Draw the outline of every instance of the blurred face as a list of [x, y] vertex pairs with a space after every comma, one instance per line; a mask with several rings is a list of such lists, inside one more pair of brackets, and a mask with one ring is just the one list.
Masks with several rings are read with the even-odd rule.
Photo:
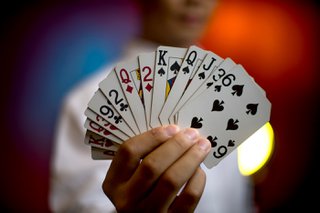
[[166, 45], [179, 46], [187, 46], [192, 44], [198, 40], [206, 26], [208, 20], [212, 12], [215, 1], [213, 0], [146, 0], [144, 5], [142, 6], [143, 10], [143, 36], [147, 39]]

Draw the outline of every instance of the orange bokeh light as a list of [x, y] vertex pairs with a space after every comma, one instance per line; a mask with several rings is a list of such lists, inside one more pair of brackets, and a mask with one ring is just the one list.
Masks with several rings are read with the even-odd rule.
[[284, 10], [269, 3], [257, 2], [236, 2], [220, 2], [217, 6], [207, 30], [203, 38], [202, 42], [205, 46], [223, 56], [234, 58], [237, 62], [253, 68], [259, 68], [259, 72], [263, 72], [263, 78], [274, 78], [284, 74], [282, 73], [295, 68], [303, 62], [305, 58], [303, 54], [305, 52], [304, 47], [303, 33], [299, 27], [294, 21], [289, 13]]

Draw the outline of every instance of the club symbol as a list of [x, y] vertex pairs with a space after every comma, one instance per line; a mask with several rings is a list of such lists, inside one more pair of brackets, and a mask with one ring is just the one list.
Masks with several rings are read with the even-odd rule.
[[214, 139], [212, 136], [208, 136], [207, 138], [210, 142], [211, 143], [211, 147], [216, 147], [217, 146], [217, 142], [215, 141], [218, 139], [215, 135]]
[[170, 67], [170, 70], [174, 72], [174, 74], [177, 74], [178, 70], [179, 72], [180, 66], [176, 60]]
[[122, 122], [122, 116], [118, 115], [120, 116], [114, 116], [115, 123], [118, 124]]
[[127, 111], [128, 105], [128, 104], [121, 103], [120, 106], [120, 111]]
[[248, 114], [255, 115], [257, 112], [258, 104], [256, 104], [250, 103], [252, 104], [247, 104], [246, 107], [248, 110], [245, 112]]
[[243, 92], [243, 89], [244, 85], [236, 85], [232, 86], [233, 91], [232, 94], [234, 97], [234, 95], [241, 96]]
[[186, 74], [190, 72], [188, 66], [184, 67], [186, 68], [182, 68], [184, 69], [182, 70], [184, 74]]
[[159, 71], [158, 69], [158, 73], [161, 77], [162, 76], [165, 74], [165, 71], [162, 67]]
[[199, 128], [197, 129], [202, 128], [202, 123], [200, 123], [204, 120], [200, 117], [201, 118], [193, 117], [192, 121], [191, 122], [191, 128]]
[[211, 112], [212, 111], [222, 111], [224, 108], [223, 103], [224, 105], [224, 101], [222, 101], [224, 100], [220, 101], [217, 99], [215, 100], [214, 100], [212, 108]]
[[237, 123], [240, 121], [237, 119], [235, 120], [231, 118], [231, 119], [228, 120], [227, 126], [226, 130], [237, 130], [239, 126], [238, 125]]

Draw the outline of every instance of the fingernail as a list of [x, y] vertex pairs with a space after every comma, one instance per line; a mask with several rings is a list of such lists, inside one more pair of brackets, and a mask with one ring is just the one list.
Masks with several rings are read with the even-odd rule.
[[188, 137], [189, 137], [190, 140], [194, 140], [198, 135], [199, 134], [197, 130], [189, 128], [189, 129], [184, 130], [184, 134]]
[[209, 149], [211, 146], [210, 142], [206, 139], [205, 138], [201, 138], [197, 143], [200, 148], [201, 149], [205, 151]]
[[174, 125], [167, 125], [169, 126], [165, 127], [165, 130], [168, 136], [173, 136], [178, 133], [180, 129], [179, 128], [178, 126]]

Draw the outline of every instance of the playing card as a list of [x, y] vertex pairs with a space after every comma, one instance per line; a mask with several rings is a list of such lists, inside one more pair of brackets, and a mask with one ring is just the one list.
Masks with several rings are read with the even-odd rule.
[[108, 122], [126, 134], [131, 137], [135, 136], [134, 132], [132, 131], [128, 125], [122, 118], [122, 117], [116, 110], [108, 99], [104, 95], [100, 89], [98, 89], [95, 93], [93, 97], [91, 99], [88, 104], [88, 107], [93, 111], [99, 115]]
[[154, 128], [161, 125], [160, 118], [159, 120], [159, 115], [170, 89], [174, 83], [175, 78], [180, 69], [181, 64], [188, 48], [182, 48], [163, 46], [159, 46], [156, 51], [156, 60], [154, 74], [154, 82], [152, 98], [151, 111], [150, 122], [150, 126]]
[[155, 58], [155, 52], [152, 52], [148, 53], [143, 53], [138, 56], [139, 63], [140, 69], [141, 81], [143, 96], [145, 112], [146, 121], [147, 125], [147, 129], [150, 129], [150, 125], [151, 107], [152, 96], [153, 88], [153, 78], [154, 74]]
[[226, 75], [236, 64], [231, 58], [227, 58], [224, 60], [219, 65], [219, 66], [210, 73], [206, 80], [203, 81], [198, 88], [195, 88], [195, 91], [191, 91], [187, 94], [191, 97], [189, 97], [186, 95], [182, 97], [171, 114], [171, 116], [175, 116], [175, 122], [176, 124], [178, 114], [180, 109], [187, 103], [195, 98], [196, 98], [203, 92], [209, 88], [217, 81]]
[[[142, 94], [140, 76], [140, 71], [139, 67], [138, 58], [136, 57], [127, 61], [118, 63], [115, 68], [115, 71], [117, 75], [124, 94], [127, 100], [136, 123], [141, 134], [146, 131], [147, 131], [147, 127], [144, 109], [144, 106], [142, 100], [143, 97]], [[132, 124], [128, 122], [129, 126]]]
[[195, 73], [194, 76], [189, 84], [185, 89], [182, 95], [176, 104], [174, 108], [170, 114], [169, 119], [170, 123], [175, 123], [174, 116], [177, 112], [189, 99], [209, 76], [221, 63], [223, 60], [221, 57], [212, 52], [208, 51], [206, 56], [198, 69]]
[[101, 149], [96, 147], [92, 147], [91, 145], [91, 156], [93, 160], [109, 160], [113, 159], [114, 155], [115, 157], [116, 151]]
[[190, 127], [198, 129], [201, 135], [206, 137], [211, 143], [212, 148], [204, 163], [208, 168], [212, 168], [227, 156], [243, 142], [270, 120], [271, 104], [267, 98], [266, 93], [245, 70], [241, 65], [237, 64], [229, 58], [223, 59], [214, 53], [195, 46], [187, 48], [181, 48], [165, 46], [159, 46], [155, 52], [142, 53], [128, 60], [118, 63], [106, 78], [99, 83], [99, 88], [89, 102], [85, 114], [87, 118], [83, 126], [87, 129], [84, 142], [91, 147], [91, 155], [93, 159], [112, 159], [122, 142], [136, 135], [158, 126], [175, 123], [182, 128]]
[[100, 116], [91, 110], [92, 109], [87, 108], [85, 111], [85, 114], [87, 117], [88, 118], [96, 123], [100, 126], [104, 128], [107, 131], [121, 139], [123, 141], [129, 139], [129, 136], [124, 133], [118, 129], [110, 123], [105, 120]]
[[113, 69], [109, 74], [104, 80], [99, 83], [99, 87], [100, 89], [108, 99], [116, 110], [119, 113], [135, 134], [139, 134], [140, 132], [134, 118], [131, 108], [130, 108], [119, 81], [115, 71]]
[[122, 142], [122, 140], [115, 136], [110, 132], [105, 129], [93, 121], [87, 118], [84, 124], [84, 126], [86, 129], [91, 131], [99, 135], [108, 139], [113, 142], [121, 144]]
[[207, 51], [203, 50], [200, 48], [196, 46], [191, 46], [188, 50], [184, 59], [181, 66], [181, 70], [177, 73], [174, 84], [173, 84], [165, 102], [161, 111], [159, 115], [159, 118], [162, 125], [173, 123], [173, 121], [169, 122], [169, 117], [175, 106], [179, 100], [183, 93], [189, 82], [192, 78], [197, 69], [207, 53]]
[[102, 136], [95, 133], [89, 130], [87, 130], [85, 136], [85, 138], [84, 143], [93, 147], [94, 147], [110, 151], [116, 151], [119, 147], [119, 145]]
[[214, 83], [216, 85], [206, 90], [196, 98], [186, 104], [179, 112], [178, 125], [182, 127], [190, 127], [199, 129], [200, 134], [206, 137], [211, 142], [212, 148], [204, 163], [209, 168], [211, 168], [219, 163], [225, 157], [262, 126], [269, 121], [270, 117], [271, 104], [252, 80], [242, 66], [238, 65]]

